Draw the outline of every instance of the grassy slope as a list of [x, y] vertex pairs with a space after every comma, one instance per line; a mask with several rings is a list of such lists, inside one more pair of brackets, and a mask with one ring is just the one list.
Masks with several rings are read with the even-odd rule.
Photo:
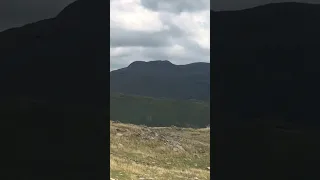
[[179, 100], [163, 99], [147, 97], [129, 95], [115, 94], [111, 94], [110, 99], [111, 97], [110, 105], [111, 103], [110, 111], [110, 115], [112, 120], [118, 120], [125, 123], [140, 124], [144, 124], [148, 126], [167, 126], [174, 125], [184, 127], [188, 126], [195, 127], [204, 127], [210, 123], [210, 106], [208, 102], [199, 101], [191, 100]]
[[126, 180], [143, 178], [147, 179], [168, 180], [182, 180], [193, 179], [210, 180], [210, 171], [206, 168], [210, 166], [210, 133], [209, 129], [195, 129], [187, 128], [165, 127], [161, 128], [153, 127], [140, 126], [129, 124], [115, 123], [110, 121], [110, 177], [119, 180]]

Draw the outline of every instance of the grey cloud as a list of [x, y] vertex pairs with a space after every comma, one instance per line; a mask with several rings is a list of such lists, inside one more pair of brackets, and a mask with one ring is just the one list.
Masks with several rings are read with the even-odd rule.
[[158, 59], [169, 60], [174, 63], [181, 64], [185, 64], [198, 61], [205, 62], [209, 62], [210, 60], [210, 49], [208, 48], [203, 48], [197, 44], [197, 43], [186, 38], [176, 39], [175, 43], [184, 47], [186, 51], [184, 55], [175, 55], [169, 54], [168, 49], [164, 48], [157, 48], [159, 49], [152, 48], [144, 49], [143, 53], [147, 59], [155, 60]]
[[168, 29], [164, 29], [160, 31], [153, 32], [141, 31], [129, 30], [113, 27], [110, 28], [110, 46], [113, 47], [138, 47], [136, 46], [143, 47], [157, 47], [170, 46], [173, 38], [182, 37], [185, 35], [185, 32], [176, 25], [174, 24], [170, 21], [170, 17], [166, 16], [160, 16], [162, 21], [166, 26], [167, 24]]
[[[130, 53], [126, 52], [120, 55], [111, 57], [111, 62], [110, 66], [111, 70], [122, 68], [127, 66], [134, 61], [138, 61], [138, 60], [142, 61], [163, 60], [168, 60], [175, 64], [186, 64], [196, 62], [210, 62], [210, 54], [208, 53], [203, 54], [203, 50], [195, 49], [191, 49], [185, 48], [186, 52], [182, 55], [173, 55], [169, 53], [168, 48], [171, 48], [169, 47], [162, 47], [154, 48], [150, 47], [147, 47], [143, 48], [139, 51], [134, 50]], [[191, 43], [192, 45], [192, 42], [188, 42]]]
[[[111, 27], [110, 31], [111, 39], [110, 44], [112, 48], [121, 47], [125, 47], [125, 50], [119, 51], [111, 56], [111, 61], [110, 66], [111, 70], [122, 68], [127, 66], [134, 61], [137, 61], [168, 60], [176, 64], [186, 64], [194, 62], [210, 62], [210, 48], [203, 48], [194, 41], [190, 39], [188, 32], [180, 27], [173, 21], [173, 17], [184, 11], [189, 12], [201, 11], [207, 9], [209, 10], [209, 0], [193, 1], [195, 0], [171, 1], [166, 0], [160, 2], [151, 0], [146, 1], [142, 0], [142, 5], [152, 10], [160, 12], [158, 18], [167, 28], [157, 32], [153, 32], [135, 31], [127, 29], [121, 29], [116, 27]], [[172, 49], [176, 44], [184, 47], [185, 51], [181, 54], [172, 53]], [[111, 26], [114, 26], [115, 23], [111, 22]], [[163, 6], [163, 4], [167, 4], [167, 6]]]
[[51, 18], [55, 16], [65, 7], [76, 0], [27, 0], [29, 1], [21, 0], [0, 0], [0, 31], [2, 31], [10, 28], [17, 27], [30, 23], [45, 19]]
[[164, 49], [157, 49], [149, 48], [144, 50], [144, 54], [146, 59], [157, 60], [157, 59], [160, 60], [169, 60], [173, 59], [172, 55], [171, 58], [168, 53], [167, 54], [166, 49], [162, 48]]
[[159, 60], [168, 60], [176, 64], [186, 64], [194, 62], [210, 62], [210, 50], [202, 49], [201, 48], [189, 49], [188, 46], [193, 46], [191, 41], [191, 45], [188, 45], [184, 44], [185, 50], [186, 52], [182, 55], [173, 55], [169, 53], [168, 48], [171, 48], [169, 47], [157, 47], [159, 48], [145, 47], [143, 48], [139, 51], [134, 51], [134, 50], [130, 53], [126, 52], [117, 56], [111, 57], [111, 62], [110, 64], [111, 70], [122, 68], [128, 66], [131, 62], [140, 60], [144, 61]]
[[111, 56], [110, 59], [110, 70], [113, 70], [125, 67], [127, 66], [134, 61], [143, 60], [147, 60], [143, 53], [145, 52], [138, 50], [135, 48], [128, 48], [127, 51], [124, 52], [115, 56]]
[[172, 22], [172, 17], [168, 14], [164, 13], [160, 13], [159, 16], [160, 21], [165, 25], [168, 26], [169, 30], [167, 30], [167, 34], [169, 34], [174, 37], [182, 37], [186, 35], [184, 30], [182, 29], [178, 26]]
[[166, 46], [170, 44], [170, 41], [166, 38], [164, 38], [165, 33], [163, 32], [148, 32], [138, 31], [128, 30], [116, 28], [111, 28], [110, 31], [110, 46], [113, 47], [128, 47], [128, 46], [132, 47], [136, 46], [157, 47]]
[[162, 1], [156, 0], [141, 0], [141, 4], [145, 7], [154, 11], [165, 11], [173, 13], [180, 13], [185, 11], [190, 12], [200, 11], [206, 9], [210, 10], [209, 9], [210, 5], [208, 0], [160, 0]]
[[128, 65], [129, 63], [122, 60], [121, 62], [121, 59], [117, 59], [117, 61], [112, 61], [111, 59], [112, 63], [110, 65], [110, 71], [111, 71], [122, 68]]
[[116, 55], [110, 55], [111, 58], [126, 58], [130, 56], [131, 54], [132, 56], [133, 51], [137, 49], [134, 49], [130, 48], [132, 49], [128, 51], [128, 50]]
[[[176, 64], [186, 64], [194, 62], [210, 62], [210, 48], [203, 48], [193, 41], [186, 38], [181, 37], [174, 39], [172, 46], [162, 47], [144, 47], [139, 49], [137, 48], [127, 48], [127, 50], [120, 54], [111, 57], [111, 70], [122, 68], [128, 66], [131, 62], [139, 60], [145, 61], [158, 60], [168, 60]], [[185, 53], [182, 55], [174, 55], [169, 52], [170, 48], [175, 44], [183, 46], [185, 49]]]
[[[121, 47], [138, 46], [142, 49], [132, 48], [132, 51], [125, 51], [122, 53], [111, 57], [111, 70], [122, 68], [128, 66], [131, 62], [139, 60], [146, 61], [161, 59], [164, 60], [169, 60], [173, 63], [178, 64], [185, 64], [195, 62], [210, 62], [210, 48], [203, 48], [193, 41], [188, 38], [186, 32], [179, 28], [177, 25], [173, 24], [169, 16], [159, 16], [163, 23], [169, 27], [170, 29], [155, 33], [128, 30], [120, 29], [111, 29], [111, 38], [110, 44], [112, 44], [112, 47]], [[173, 55], [169, 53], [170, 48], [176, 44], [182, 46], [185, 48], [186, 53], [182, 55]], [[209, 33], [208, 36], [209, 39]]]
[[206, 56], [198, 52], [194, 51], [190, 51], [187, 49], [186, 53], [182, 56], [177, 56], [168, 54], [165, 50], [161, 51], [152, 49], [146, 49], [144, 53], [145, 55], [145, 60], [158, 60], [156, 59], [164, 60], [168, 60], [176, 64], [186, 64], [194, 62], [209, 62], [210, 60], [210, 56]]
[[[196, 52], [198, 54], [200, 54], [204, 56], [210, 56], [210, 48], [204, 48], [200, 46], [200, 45], [193, 41], [186, 39], [181, 39], [180, 41], [180, 45], [184, 45], [185, 48], [191, 50], [189, 51]], [[208, 37], [209, 39], [209, 34]]]

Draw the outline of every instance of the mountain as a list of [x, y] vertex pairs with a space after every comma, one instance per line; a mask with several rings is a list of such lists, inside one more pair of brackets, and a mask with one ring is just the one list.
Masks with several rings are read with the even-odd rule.
[[[296, 177], [303, 179], [315, 178], [319, 176], [313, 165], [320, 162], [320, 157], [318, 153], [320, 145], [316, 139], [319, 139], [319, 111], [320, 89], [318, 83], [320, 76], [320, 55], [319, 51], [320, 43], [320, 28], [318, 19], [320, 18], [320, 5], [299, 3], [275, 3], [237, 11], [229, 11], [211, 12], [211, 30], [214, 38], [211, 42], [212, 83], [211, 120], [211, 129], [214, 133], [215, 151], [214, 157], [216, 168], [215, 174], [217, 179], [233, 179], [233, 173], [246, 179], [289, 179]], [[287, 130], [279, 132], [276, 128], [279, 124]], [[292, 124], [288, 127], [286, 123]]]
[[110, 120], [117, 120], [123, 123], [138, 124], [142, 125], [162, 127], [166, 126], [170, 126], [174, 125], [180, 127], [192, 127], [203, 128], [210, 124], [210, 103], [201, 101], [191, 100], [178, 100], [159, 98], [155, 98], [140, 96], [128, 95], [115, 93], [110, 95]]
[[213, 33], [215, 37], [211, 44], [213, 64], [214, 69], [212, 71], [215, 83], [213, 86], [213, 95], [219, 112], [235, 112], [233, 115], [253, 118], [266, 117], [282, 118], [291, 121], [308, 125], [319, 124], [319, 121], [314, 120], [318, 115], [315, 104], [320, 100], [319, 87], [316, 83], [320, 76], [319, 68], [320, 62], [316, 60], [320, 55], [318, 49], [320, 42], [319, 23], [315, 19], [320, 16], [318, 12], [320, 5], [316, 5], [299, 3], [282, 3], [278, 4], [270, 4], [239, 11], [212, 12], [212, 21]]
[[98, 93], [94, 91], [106, 89], [101, 85], [108, 81], [108, 76], [104, 67], [108, 67], [109, 63], [107, 60], [108, 55], [104, 52], [108, 45], [107, 41], [109, 36], [104, 33], [109, 30], [108, 23], [103, 23], [106, 14], [107, 3], [101, 0], [95, 0], [89, 3], [85, 0], [78, 0], [65, 8], [56, 17], [25, 25], [26, 26], [7, 30], [0, 33], [0, 81], [2, 85], [0, 96], [8, 96], [8, 93], [14, 96], [18, 94], [22, 96], [31, 96], [37, 99], [50, 99], [50, 101], [61, 101], [75, 103], [87, 102], [105, 104], [104, 100], [99, 93], [99, 98], [95, 97]]
[[[78, 0], [68, 6], [55, 17], [26, 25], [18, 28], [9, 29], [0, 33], [0, 107], [1, 122], [0, 127], [2, 147], [1, 163], [5, 164], [6, 170], [10, 177], [4, 179], [33, 179], [38, 176], [42, 179], [99, 179], [98, 176], [105, 175], [108, 159], [103, 157], [108, 155], [104, 149], [107, 137], [106, 133], [108, 128], [106, 120], [109, 102], [108, 85], [109, 80], [108, 41], [109, 36], [108, 11], [109, 2], [101, 0]], [[101, 174], [96, 164], [106, 164]], [[1, 175], [6, 178], [6, 173]]]
[[176, 65], [168, 61], [157, 60], [148, 62], [141, 61], [137, 61], [124, 68], [110, 72], [110, 92], [138, 95], [161, 98], [182, 99], [195, 99], [208, 101], [210, 98], [210, 63], [195, 63], [184, 65]]

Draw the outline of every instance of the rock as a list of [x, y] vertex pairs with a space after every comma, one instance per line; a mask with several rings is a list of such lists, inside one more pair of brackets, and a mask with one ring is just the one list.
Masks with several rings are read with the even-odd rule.
[[173, 151], [176, 151], [174, 152], [180, 151], [184, 152], [186, 150], [177, 142], [171, 142], [171, 143], [173, 147]]
[[181, 145], [176, 145], [176, 149], [177, 148], [182, 151], [186, 151], [185, 150]]
[[200, 148], [198, 151], [200, 153], [205, 153], [206, 151], [205, 150]]
[[119, 137], [124, 135], [120, 133], [117, 133], [116, 136], [120, 136]]
[[126, 132], [127, 130], [126, 129], [122, 129], [116, 128], [116, 131], [119, 132]]
[[210, 167], [207, 167], [208, 170], [210, 170]]

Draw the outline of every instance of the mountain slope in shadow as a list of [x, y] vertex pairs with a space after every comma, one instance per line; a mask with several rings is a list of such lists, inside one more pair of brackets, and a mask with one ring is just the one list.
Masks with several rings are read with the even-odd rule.
[[[320, 43], [320, 28], [318, 20], [320, 16], [320, 5], [315, 5], [299, 3], [280, 3], [278, 4], [270, 4], [244, 10], [234, 11], [211, 12], [211, 24], [213, 36], [211, 43], [212, 68], [211, 72], [213, 77], [212, 92], [212, 129], [214, 133], [216, 146], [214, 159], [216, 164], [216, 175], [224, 179], [231, 179], [232, 172], [238, 176], [247, 179], [289, 179], [296, 177], [303, 179], [319, 177], [312, 164], [320, 162], [319, 152], [320, 146], [316, 139], [320, 137], [319, 133], [315, 133], [319, 128], [320, 123], [318, 114], [320, 95], [320, 89], [317, 83], [320, 77], [320, 55], [319, 51]], [[279, 131], [276, 126], [289, 130]]]
[[128, 67], [113, 71], [110, 74], [110, 91], [122, 93], [161, 98], [182, 99], [195, 99], [208, 101], [210, 98], [210, 63], [195, 63], [184, 65], [175, 65], [168, 61], [162, 61], [158, 60], [149, 62], [137, 61], [132, 63]]
[[315, 120], [316, 107], [315, 104], [320, 99], [319, 88], [316, 82], [320, 75], [318, 69], [320, 62], [316, 60], [320, 55], [318, 51], [318, 46], [320, 42], [319, 24], [315, 19], [320, 16], [318, 12], [320, 5], [315, 5], [299, 3], [281, 3], [279, 4], [271, 4], [239, 11], [213, 12], [211, 17], [213, 24], [213, 32], [216, 38], [211, 42], [213, 63], [213, 75], [216, 79], [216, 83], [213, 85], [214, 95], [219, 105], [216, 110], [222, 112], [227, 109], [235, 114], [243, 116], [256, 118], [270, 116], [281, 117], [287, 120], [303, 124], [313, 125], [315, 123], [319, 125], [320, 121]]
[[98, 163], [103, 165], [109, 162], [101, 154], [107, 155], [103, 149], [106, 142], [107, 122], [107, 112], [109, 101], [108, 87], [109, 77], [108, 45], [109, 29], [107, 9], [110, 2], [99, 0], [78, 0], [68, 6], [56, 17], [29, 24], [22, 27], [10, 29], [0, 33], [0, 104], [2, 148], [5, 151], [2, 156], [2, 163], [6, 164], [7, 171], [11, 176], [35, 177], [61, 179], [65, 177], [73, 179], [98, 179], [99, 173]]
[[96, 93], [91, 92], [98, 90], [97, 86], [102, 84], [103, 79], [105, 83], [108, 76], [104, 69], [109, 65], [106, 52], [108, 36], [105, 32], [110, 29], [107, 22], [106, 24], [105, 11], [107, 3], [97, 0], [88, 3], [87, 0], [78, 0], [65, 8], [57, 17], [26, 25], [22, 27], [7, 30], [0, 33], [0, 68], [0, 82], [8, 84], [2, 86], [2, 91], [9, 92], [14, 95], [18, 94], [32, 96], [42, 96], [54, 100], [61, 99], [65, 101], [70, 100], [70, 102], [87, 100], [93, 102], [102, 98], [93, 99]]

